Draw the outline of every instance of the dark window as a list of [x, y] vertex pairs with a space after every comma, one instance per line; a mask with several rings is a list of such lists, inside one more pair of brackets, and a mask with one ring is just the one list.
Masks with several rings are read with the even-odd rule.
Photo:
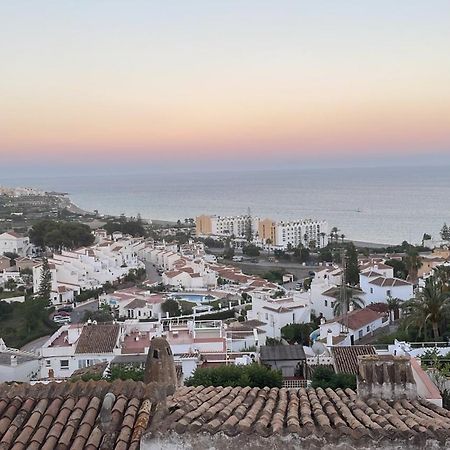
[[167, 350], [168, 355], [171, 355], [172, 353], [170, 348], [165, 349]]
[[158, 350], [154, 350], [153, 353], [153, 358], [155, 359], [159, 359], [159, 352]]

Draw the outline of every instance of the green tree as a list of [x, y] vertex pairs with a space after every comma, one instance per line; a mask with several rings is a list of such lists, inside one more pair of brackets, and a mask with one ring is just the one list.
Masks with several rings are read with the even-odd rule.
[[243, 253], [248, 256], [252, 257], [256, 257], [260, 255], [260, 250], [256, 245], [252, 244], [249, 244], [243, 247]]
[[448, 224], [444, 223], [442, 228], [440, 232], [441, 239], [445, 241], [450, 241], [450, 228], [446, 225]]
[[422, 266], [422, 262], [418, 252], [414, 247], [410, 247], [408, 250], [406, 255], [404, 259], [404, 262], [408, 272], [407, 280], [414, 284], [417, 283], [418, 277], [418, 269]]
[[301, 263], [309, 261], [310, 257], [310, 251], [301, 244], [299, 244], [294, 250], [294, 256], [297, 260], [297, 261]]
[[5, 282], [4, 286], [6, 290], [12, 291], [16, 289], [17, 285], [16, 281], [14, 279], [10, 278]]
[[264, 387], [282, 387], [282, 375], [280, 371], [275, 371], [261, 365], [254, 363], [246, 366], [224, 365], [216, 367], [204, 368], [197, 368], [192, 376], [185, 381], [186, 386], [228, 386], [235, 387], [240, 386], [244, 387], [246, 386], [263, 388]]
[[406, 314], [406, 320], [407, 324], [416, 326], [421, 334], [427, 335], [427, 326], [431, 326], [433, 333], [433, 337], [437, 340], [440, 336], [440, 326], [446, 319], [450, 309], [450, 293], [442, 291], [442, 285], [434, 277], [430, 277], [426, 282], [425, 287], [418, 293], [416, 297], [404, 303], [403, 308]]
[[340, 373], [336, 374], [332, 368], [328, 366], [322, 366], [320, 365], [315, 368], [312, 378], [312, 387], [317, 388], [319, 387], [323, 389], [329, 388], [334, 389], [340, 388], [343, 389], [349, 388], [354, 390], [356, 387], [356, 376], [353, 374]]
[[390, 321], [393, 321], [399, 319], [399, 313], [403, 303], [400, 299], [391, 297], [390, 296], [387, 300], [387, 305], [388, 305]]
[[49, 304], [51, 298], [52, 278], [48, 260], [47, 258], [44, 258], [42, 264], [40, 282], [39, 286], [38, 297]]
[[310, 344], [310, 335], [313, 330], [311, 324], [307, 323], [300, 324], [289, 324], [281, 328], [281, 333], [282, 337], [291, 344], [295, 344], [308, 345]]
[[385, 264], [391, 266], [394, 270], [394, 277], [402, 279], [406, 279], [408, 274], [408, 270], [403, 260], [391, 259], [390, 259], [385, 262]]
[[29, 233], [31, 242], [35, 245], [44, 249], [47, 247], [57, 250], [64, 248], [72, 249], [78, 247], [91, 245], [94, 241], [94, 237], [88, 225], [75, 222], [59, 221], [55, 221], [46, 219], [35, 223]]
[[163, 311], [163, 312], [167, 313], [171, 316], [176, 316], [180, 315], [180, 306], [177, 300], [170, 298], [160, 305]]
[[359, 275], [358, 254], [356, 248], [352, 242], [347, 245], [346, 257], [345, 278], [347, 283], [353, 286], [357, 285], [359, 282]]

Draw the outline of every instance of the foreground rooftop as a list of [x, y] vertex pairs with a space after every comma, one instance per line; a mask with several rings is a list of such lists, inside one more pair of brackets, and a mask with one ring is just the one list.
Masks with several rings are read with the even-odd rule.
[[348, 448], [424, 448], [428, 440], [434, 444], [429, 448], [450, 448], [450, 412], [424, 400], [400, 400], [387, 402], [376, 397], [362, 401], [353, 390], [309, 389], [296, 390], [242, 387], [183, 387], [167, 398], [165, 408], [156, 407], [160, 399], [156, 385], [130, 381], [118, 381], [111, 383], [104, 381], [14, 385], [0, 384], [0, 448], [19, 450], [55, 449], [64, 450], [183, 448], [232, 448], [238, 444], [246, 448], [320, 448], [327, 444], [331, 448], [338, 444]]

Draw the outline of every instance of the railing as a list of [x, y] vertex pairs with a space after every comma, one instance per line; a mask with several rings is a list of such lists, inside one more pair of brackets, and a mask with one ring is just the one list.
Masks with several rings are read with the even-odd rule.
[[406, 343], [412, 348], [427, 348], [446, 347], [450, 347], [449, 342], [445, 341], [441, 341], [439, 342], [418, 342]]

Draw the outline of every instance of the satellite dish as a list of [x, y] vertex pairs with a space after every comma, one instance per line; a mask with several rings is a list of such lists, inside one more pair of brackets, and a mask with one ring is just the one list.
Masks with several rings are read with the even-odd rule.
[[315, 354], [315, 355], [320, 356], [318, 355], [323, 355], [324, 353], [328, 353], [328, 351], [325, 345], [322, 343], [318, 341], [315, 341], [312, 346], [312, 349]]

